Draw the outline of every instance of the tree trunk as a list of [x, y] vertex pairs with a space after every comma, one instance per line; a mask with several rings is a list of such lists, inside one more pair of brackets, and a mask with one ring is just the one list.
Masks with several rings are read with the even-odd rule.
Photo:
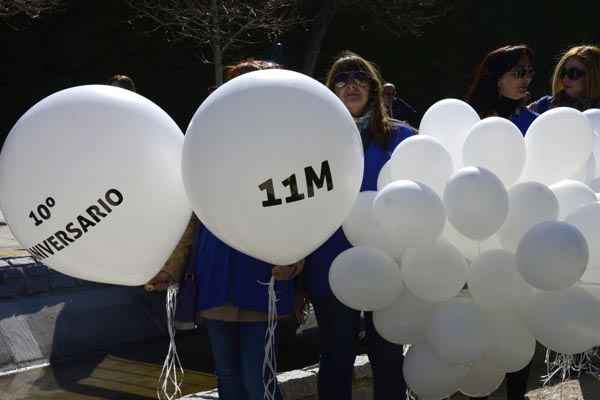
[[311, 34], [307, 46], [303, 68], [303, 72], [309, 76], [313, 76], [315, 71], [316, 65], [321, 49], [323, 40], [328, 30], [330, 24], [335, 14], [336, 8], [336, 0], [323, 0], [320, 8], [311, 26]]
[[223, 82], [223, 55], [222, 50], [219, 46], [215, 46], [213, 50], [215, 81], [215, 85], [221, 85]]
[[213, 20], [213, 25], [214, 27], [212, 49], [213, 51], [213, 58], [215, 78], [215, 84], [220, 86], [223, 82], [223, 51], [220, 24], [221, 23], [219, 13], [218, 0], [211, 0], [211, 13]]

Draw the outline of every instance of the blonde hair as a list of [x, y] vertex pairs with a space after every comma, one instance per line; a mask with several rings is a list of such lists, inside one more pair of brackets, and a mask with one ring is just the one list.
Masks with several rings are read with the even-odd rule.
[[589, 98], [596, 98], [600, 97], [600, 48], [590, 45], [583, 45], [570, 48], [564, 52], [556, 66], [553, 74], [552, 87], [552, 93], [554, 97], [564, 89], [560, 74], [566, 63], [570, 58], [575, 57], [583, 63], [586, 69], [585, 81], [585, 90], [584, 97]]

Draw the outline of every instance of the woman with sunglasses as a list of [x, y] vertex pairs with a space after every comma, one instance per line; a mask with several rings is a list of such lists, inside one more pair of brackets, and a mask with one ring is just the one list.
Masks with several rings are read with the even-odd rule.
[[583, 111], [590, 108], [600, 108], [600, 48], [593, 46], [585, 45], [571, 48], [564, 53], [555, 67], [552, 82], [552, 96], [545, 96], [528, 106], [534, 112], [542, 113], [554, 107], [571, 107]]
[[[493, 116], [499, 116], [511, 120], [520, 130], [524, 136], [526, 131], [538, 114], [529, 110], [524, 106], [529, 97], [528, 88], [534, 75], [534, 71], [532, 67], [533, 59], [533, 51], [525, 45], [505, 46], [488, 53], [478, 67], [467, 96], [467, 100], [479, 114], [481, 118]], [[507, 400], [525, 400], [530, 364], [521, 370], [516, 372], [507, 374]]]
[[478, 67], [467, 96], [467, 100], [479, 114], [481, 118], [492, 116], [499, 116], [510, 120], [517, 125], [523, 134], [538, 114], [529, 110], [524, 106], [530, 95], [528, 89], [535, 73], [532, 66], [533, 58], [533, 52], [525, 45], [505, 46], [488, 53]]
[[[332, 293], [328, 277], [330, 266], [336, 256], [352, 246], [345, 237], [341, 228], [306, 260], [304, 272], [305, 284], [314, 308], [319, 328], [320, 344], [320, 368], [318, 378], [319, 399], [352, 400], [352, 380], [356, 346], [360, 328], [361, 312], [349, 308], [338, 301]], [[327, 76], [327, 85], [341, 100], [353, 116], [361, 134], [365, 158], [363, 180], [361, 190], [377, 190], [377, 177], [384, 163], [389, 159], [394, 148], [404, 139], [416, 133], [414, 129], [389, 117], [383, 103], [381, 78], [375, 66], [358, 55], [351, 52], [344, 52], [334, 63]], [[372, 323], [372, 313], [366, 312], [365, 317], [368, 352], [374, 379], [374, 400], [405, 399], [406, 385], [402, 377], [403, 346], [388, 342], [377, 333]]]

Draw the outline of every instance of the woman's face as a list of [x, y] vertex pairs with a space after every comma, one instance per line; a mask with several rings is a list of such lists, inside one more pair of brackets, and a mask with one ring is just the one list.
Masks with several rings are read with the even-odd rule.
[[586, 68], [582, 61], [576, 57], [570, 57], [565, 63], [560, 72], [560, 78], [561, 78], [565, 93], [572, 98], [578, 98], [584, 96], [585, 92], [586, 72], [587, 74]]
[[529, 59], [527, 56], [523, 56], [517, 65], [502, 75], [498, 81], [498, 89], [499, 95], [515, 100], [520, 100], [524, 98], [528, 95], [528, 88], [534, 76], [534, 72]]
[[371, 85], [371, 80], [369, 74], [364, 71], [357, 70], [357, 71], [340, 72], [333, 77], [333, 84], [336, 95], [341, 99], [352, 115], [356, 117], [361, 115], [365, 112], [367, 104], [368, 104]]

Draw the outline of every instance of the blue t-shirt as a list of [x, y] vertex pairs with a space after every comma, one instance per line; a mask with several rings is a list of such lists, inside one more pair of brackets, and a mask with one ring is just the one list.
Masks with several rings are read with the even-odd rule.
[[[198, 310], [204, 310], [228, 304], [236, 306], [242, 309], [263, 312], [268, 312], [268, 283], [271, 278], [272, 265], [246, 255], [232, 248], [217, 238], [202, 224], [198, 230], [195, 243], [196, 249], [196, 279], [198, 290]], [[277, 296], [277, 309], [278, 315], [289, 315], [293, 309], [293, 300], [294, 280], [288, 281], [276, 281], [275, 288]]]
[[[329, 238], [329, 239], [309, 256], [306, 258], [305, 267], [303, 272], [305, 285], [311, 297], [325, 296], [331, 294], [331, 290], [328, 277], [330, 267], [336, 256], [345, 250], [353, 247], [346, 238], [341, 227]], [[373, 191], [377, 190], [377, 181], [379, 173], [384, 164], [389, 160], [392, 153], [396, 146], [405, 139], [417, 133], [414, 129], [406, 125], [398, 123], [393, 127], [388, 147], [385, 149], [375, 142], [372, 141], [365, 146], [365, 154], [363, 178], [361, 191]]]
[[531, 124], [539, 115], [539, 114], [528, 109], [524, 107], [520, 107], [510, 118], [510, 119], [520, 130], [524, 137], [527, 130]]

